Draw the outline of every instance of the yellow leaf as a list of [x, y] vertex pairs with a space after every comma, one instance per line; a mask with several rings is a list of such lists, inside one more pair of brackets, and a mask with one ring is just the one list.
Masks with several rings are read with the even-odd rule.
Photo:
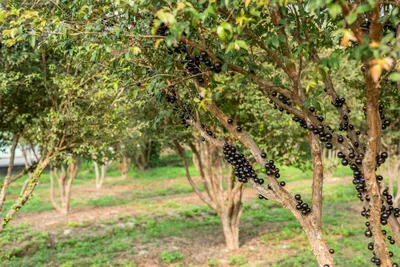
[[185, 6], [185, 4], [181, 2], [180, 1], [177, 5], [177, 9], [179, 12], [179, 10], [184, 8]]
[[370, 43], [372, 44], [368, 45], [372, 48], [379, 48], [379, 44], [380, 45], [378, 42], [374, 41]]
[[160, 39], [156, 40], [156, 41], [154, 45], [154, 46], [157, 50], [158, 48], [163, 40], [164, 39]]
[[375, 65], [374, 65], [370, 68], [370, 72], [371, 76], [375, 83], [377, 83], [378, 82], [382, 72], [382, 68], [381, 65], [377, 64]]
[[349, 30], [344, 30], [343, 35], [343, 37], [341, 41], [341, 46], [345, 47], [345, 48], [349, 46], [349, 41], [352, 40], [350, 41], [355, 41], [357, 40], [353, 32]]
[[245, 0], [245, 7], [247, 8], [251, 2], [251, 0]]

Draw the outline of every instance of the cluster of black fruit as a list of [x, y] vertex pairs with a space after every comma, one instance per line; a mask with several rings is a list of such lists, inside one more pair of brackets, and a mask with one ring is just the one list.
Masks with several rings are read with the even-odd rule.
[[192, 111], [191, 107], [189, 106], [185, 106], [181, 108], [181, 114], [180, 112], [179, 117], [181, 120], [181, 124], [187, 127], [189, 127], [188, 123], [187, 125], [187, 120], [190, 119], [190, 115]]
[[[358, 193], [357, 197], [362, 201], [363, 199], [362, 193], [366, 191], [366, 187], [365, 178], [364, 178], [359, 170], [355, 170], [354, 172], [353, 170], [353, 183], [355, 186], [355, 188]], [[338, 152], [338, 157], [341, 157], [343, 153], [342, 152]], [[370, 196], [366, 196], [366, 200], [368, 201], [370, 200]], [[363, 216], [363, 213], [362, 214]]]
[[[366, 222], [367, 229], [365, 232], [365, 236], [369, 238], [372, 237], [372, 233], [370, 229], [370, 223], [368, 222]], [[371, 262], [375, 263], [378, 266], [382, 265], [381, 264], [381, 262], [379, 258], [377, 258], [375, 253], [373, 252], [373, 257], [371, 258]], [[370, 242], [367, 247], [369, 248], [367, 249], [372, 251], [374, 250], [374, 244], [371, 242]], [[392, 237], [393, 236], [387, 236], [387, 238], [392, 245], [396, 243]], [[387, 231], [386, 230], [382, 230], [382, 233], [385, 237], [387, 233]], [[390, 251], [389, 254], [390, 258], [394, 256], [393, 252]], [[400, 266], [396, 263], [393, 263], [392, 267], [398, 267]]]
[[235, 146], [225, 143], [223, 147], [224, 158], [232, 165], [233, 165], [235, 169], [234, 173], [237, 178], [238, 176], [238, 181], [244, 183], [248, 182], [249, 179], [253, 179], [255, 183], [261, 184], [265, 183], [263, 179], [257, 177], [257, 175], [255, 171], [248, 160], [246, 159], [244, 155], [238, 152]]
[[[339, 131], [347, 131], [348, 129], [350, 130], [354, 130], [354, 125], [350, 124], [349, 124], [348, 120], [348, 116], [346, 115], [343, 116], [343, 120], [339, 125]], [[359, 135], [362, 133], [359, 131], [357, 131], [356, 134]]]
[[[275, 91], [274, 91], [271, 93], [272, 97], [279, 99], [282, 103], [287, 105], [290, 106], [291, 106], [292, 103], [291, 103], [290, 99], [283, 95], [278, 93]], [[274, 109], [278, 109], [278, 108], [277, 104], [272, 100], [274, 99], [270, 99], [270, 104], [274, 104]], [[279, 111], [282, 112], [284, 111], [284, 109], [283, 107], [279, 107]], [[288, 111], [285, 113], [290, 114], [290, 112]]]
[[[385, 120], [385, 115], [383, 113], [384, 105], [381, 103], [378, 108], [379, 110], [379, 115], [382, 122], [382, 126], [381, 124], [382, 130], [385, 130], [389, 125], [390, 127], [390, 120], [386, 119]], [[366, 112], [367, 109], [366, 106], [363, 107], [364, 115], [368, 114]]]
[[[276, 179], [280, 178], [279, 168], [276, 167], [274, 163], [275, 163], [274, 160], [270, 159], [265, 165], [265, 169], [262, 171], [265, 172], [268, 176], [272, 176], [273, 175]], [[282, 187], [286, 185], [286, 183], [285, 181], [281, 181], [280, 184]], [[266, 153], [261, 153], [261, 157], [264, 158], [266, 158]]]
[[[209, 129], [206, 125], [202, 124], [201, 125], [202, 128], [207, 134], [208, 135], [211, 137], [214, 137], [214, 133], [210, 130], [212, 129]], [[204, 141], [205, 141], [205, 137], [204, 140], [202, 139]]]
[[34, 172], [37, 166], [37, 162], [35, 161], [33, 161], [31, 165], [28, 167], [28, 171], [32, 173], [33, 172]]
[[[201, 72], [200, 67], [202, 63], [212, 71], [216, 73], [220, 73], [222, 70], [222, 66], [220, 62], [212, 63], [212, 62], [209, 58], [207, 52], [204, 51], [200, 51], [200, 56], [191, 56], [188, 54], [186, 55], [184, 63], [186, 64], [186, 68], [188, 72], [194, 75], [201, 74]], [[199, 76], [198, 81], [200, 83], [204, 83], [204, 78]]]
[[[361, 173], [359, 171], [359, 167], [356, 165], [362, 165], [362, 161], [364, 157], [364, 155], [365, 154], [361, 153], [356, 156], [356, 155], [353, 148], [351, 148], [350, 147], [349, 152], [347, 157], [355, 161], [356, 164], [352, 163], [351, 165], [350, 163], [350, 168], [352, 169], [355, 174], [355, 176], [358, 176], [357, 173]], [[349, 161], [344, 154], [340, 150], [337, 154], [338, 157], [342, 159], [341, 162], [342, 165], [345, 166], [349, 165]]]
[[382, 165], [386, 160], [388, 156], [387, 152], [383, 152], [379, 155], [380, 154], [377, 154], [376, 159], [376, 163], [378, 167]]
[[314, 114], [318, 121], [323, 122], [324, 120], [323, 116], [318, 116], [316, 113], [315, 115], [316, 111], [315, 107], [311, 106], [310, 105], [309, 110], [310, 112]]
[[175, 90], [173, 89], [175, 88], [171, 88], [171, 90], [167, 93], [166, 97], [166, 101], [169, 103], [173, 104], [175, 103], [177, 99]]
[[[325, 147], [328, 149], [332, 149], [333, 147], [332, 142], [331, 144], [332, 134], [328, 132], [325, 132], [325, 127], [321, 124], [317, 126], [311, 125], [308, 126], [308, 130], [313, 132], [313, 134], [317, 135], [318, 133], [319, 137], [319, 140], [324, 143], [325, 143]], [[329, 131], [332, 129], [328, 129]]]
[[308, 129], [308, 126], [305, 119], [300, 119], [299, 117], [295, 116], [291, 119], [294, 121], [299, 123], [300, 127], [305, 128], [303, 129]]
[[345, 102], [345, 98], [341, 97], [343, 98], [338, 97], [332, 102], [332, 106], [333, 105], [336, 107], [342, 107]]
[[379, 105], [379, 110], [380, 118], [382, 122], [382, 130], [385, 130], [389, 125], [390, 127], [390, 121], [386, 119], [385, 121], [385, 115], [383, 113], [384, 105], [382, 104]]
[[306, 203], [302, 201], [301, 196], [300, 194], [296, 194], [295, 197], [296, 202], [297, 200], [297, 204], [296, 206], [297, 210], [301, 210], [304, 215], [306, 215], [310, 213], [311, 212], [311, 208], [308, 207], [310, 206]]

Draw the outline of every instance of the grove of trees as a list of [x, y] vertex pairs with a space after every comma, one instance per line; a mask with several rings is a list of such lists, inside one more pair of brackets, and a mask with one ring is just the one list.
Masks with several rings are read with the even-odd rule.
[[[163, 147], [173, 149], [181, 157], [188, 181], [202, 201], [217, 212], [221, 222], [227, 247], [232, 250], [240, 249], [240, 222], [243, 190], [248, 182], [261, 201], [271, 201], [288, 210], [301, 226], [307, 237], [311, 251], [321, 267], [334, 266], [333, 254], [323, 234], [324, 178], [332, 176], [336, 165], [340, 164], [351, 169], [353, 174], [354, 197], [359, 199], [360, 216], [365, 217], [364, 233], [367, 238], [365, 249], [371, 249], [371, 262], [378, 266], [398, 266], [399, 255], [393, 255], [389, 247], [400, 245], [400, 164], [400, 120], [400, 4], [395, 1], [333, 1], [329, 0], [285, 1], [278, 0], [172, 1], [153, 0], [129, 1], [6, 1], [0, 4], [1, 41], [0, 76], [0, 143], [11, 144], [10, 163], [6, 177], [1, 181], [0, 208], [1, 215], [0, 234], [9, 222], [30, 198], [44, 170], [49, 167], [52, 181], [51, 198], [56, 209], [67, 215], [71, 185], [78, 170], [80, 160], [92, 160], [97, 170], [96, 187], [101, 187], [107, 163], [111, 160], [118, 160], [121, 173], [124, 178], [131, 164], [143, 172]], [[279, 170], [290, 164], [313, 170], [310, 198], [304, 198], [294, 190], [289, 192]], [[37, 161], [20, 172], [13, 172], [14, 153], [18, 145], [30, 144], [41, 148]], [[3, 209], [9, 186], [16, 179], [26, 179], [20, 195], [4, 214]], [[202, 190], [193, 181], [185, 151], [192, 151], [194, 165], [204, 185]], [[53, 196], [54, 176], [61, 193], [60, 203]]]

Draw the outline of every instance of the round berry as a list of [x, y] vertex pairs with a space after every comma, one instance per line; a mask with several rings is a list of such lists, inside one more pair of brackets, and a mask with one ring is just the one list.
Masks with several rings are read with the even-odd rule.
[[325, 144], [325, 147], [328, 149], [332, 149], [333, 147], [332, 143], [329, 142]]

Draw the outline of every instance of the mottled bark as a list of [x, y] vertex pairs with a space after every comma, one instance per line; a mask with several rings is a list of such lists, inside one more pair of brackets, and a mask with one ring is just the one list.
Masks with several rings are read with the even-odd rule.
[[389, 267], [392, 266], [387, 245], [385, 244], [385, 240], [381, 230], [381, 224], [380, 220], [381, 212], [381, 203], [382, 199], [376, 177], [376, 156], [378, 152], [378, 146], [380, 138], [381, 127], [378, 113], [379, 97], [379, 85], [376, 84], [368, 74], [366, 78], [367, 82], [367, 96], [366, 105], [368, 132], [368, 139], [366, 145], [366, 150], [365, 157], [363, 161], [363, 170], [365, 181], [366, 179], [367, 193], [371, 199], [369, 202], [370, 216], [369, 220], [374, 242], [374, 251], [376, 255], [381, 261], [381, 266]]
[[[50, 173], [50, 199], [52, 204], [57, 211], [64, 215], [68, 215], [70, 203], [71, 190], [72, 184], [77, 175], [79, 168], [79, 161], [75, 159], [73, 163], [72, 161], [66, 168], [61, 164], [60, 172], [58, 168], [51, 168]], [[56, 177], [58, 184], [59, 190], [59, 194], [58, 198], [61, 205], [57, 204], [54, 193], [54, 176]]]
[[113, 162], [108, 160], [104, 158], [102, 163], [99, 169], [99, 164], [95, 161], [93, 161], [95, 173], [96, 183], [96, 188], [99, 189], [101, 188], [103, 184], [106, 177], [106, 175], [107, 167]]
[[193, 180], [190, 174], [184, 148], [176, 141], [174, 141], [175, 148], [182, 160], [186, 173], [187, 178], [195, 192], [203, 202], [216, 211], [220, 218], [226, 245], [229, 250], [235, 250], [239, 248], [239, 227], [242, 210], [242, 199], [243, 183], [232, 181], [232, 171], [229, 171], [228, 175], [224, 175], [223, 171], [226, 166], [223, 159], [221, 150], [211, 144], [204, 143], [190, 144], [193, 154], [193, 160], [198, 171], [205, 185], [205, 193], [201, 192]]
[[131, 161], [131, 159], [125, 155], [122, 155], [120, 159], [119, 166], [118, 164], [119, 171], [121, 172], [121, 176], [124, 180], [125, 179], [127, 178], [127, 174], [129, 170]]

